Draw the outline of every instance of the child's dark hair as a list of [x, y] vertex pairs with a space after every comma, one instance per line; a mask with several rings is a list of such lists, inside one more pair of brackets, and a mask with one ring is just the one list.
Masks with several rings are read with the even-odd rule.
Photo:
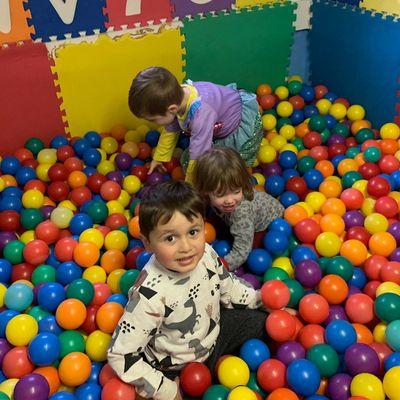
[[142, 200], [139, 209], [139, 222], [141, 234], [148, 239], [151, 232], [156, 228], [158, 224], [166, 224], [177, 211], [184, 215], [190, 222], [195, 217], [200, 215], [203, 217], [205, 213], [205, 205], [203, 199], [195, 188], [189, 184], [182, 181], [169, 181], [151, 187]]
[[194, 185], [202, 195], [207, 195], [211, 193], [223, 194], [227, 192], [242, 188], [244, 196], [247, 200], [252, 200], [254, 196], [251, 178], [244, 161], [240, 155], [234, 150], [230, 148], [218, 147], [214, 147], [199, 157], [195, 166], [193, 179]]
[[184, 92], [182, 88], [174, 75], [166, 69], [161, 67], [151, 67], [142, 71], [134, 78], [130, 88], [128, 104], [132, 113], [138, 117], [142, 117], [160, 115], [165, 115], [169, 106], [175, 104], [180, 105], [184, 96]]

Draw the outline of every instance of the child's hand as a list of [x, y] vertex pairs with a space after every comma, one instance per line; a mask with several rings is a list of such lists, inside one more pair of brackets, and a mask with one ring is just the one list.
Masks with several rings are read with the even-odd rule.
[[173, 399], [176, 400], [183, 400], [180, 390], [179, 383], [180, 382], [179, 377], [176, 377], [174, 381], [177, 385], [177, 394], [175, 398]]
[[168, 171], [166, 169], [162, 162], [154, 160], [152, 160], [150, 164], [149, 171], [148, 170], [148, 175], [150, 175], [153, 171], [157, 170], [156, 171], [162, 172], [164, 173]]

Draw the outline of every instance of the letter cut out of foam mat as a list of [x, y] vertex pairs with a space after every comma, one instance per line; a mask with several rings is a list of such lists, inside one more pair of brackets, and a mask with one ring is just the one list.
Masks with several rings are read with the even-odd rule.
[[33, 28], [28, 26], [27, 19], [30, 18], [30, 13], [24, 9], [23, 2], [19, 0], [20, 1], [10, 1], [5, 3], [1, 3], [0, 12], [0, 45], [3, 43], [10, 43], [18, 41], [30, 40], [31, 35], [34, 31]]

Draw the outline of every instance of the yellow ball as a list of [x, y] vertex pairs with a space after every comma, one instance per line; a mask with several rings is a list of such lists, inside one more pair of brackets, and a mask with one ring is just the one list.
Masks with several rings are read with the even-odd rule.
[[273, 162], [276, 158], [277, 153], [275, 148], [269, 145], [261, 147], [260, 146], [257, 157], [260, 163], [264, 163], [264, 164]]
[[382, 382], [375, 376], [371, 374], [367, 373], [362, 373], [355, 376], [351, 383], [350, 390], [352, 396], [363, 396], [369, 400], [385, 400]]
[[347, 111], [347, 116], [349, 120], [353, 121], [362, 120], [365, 116], [365, 111], [363, 107], [359, 105], [353, 105], [349, 107]]
[[115, 171], [115, 167], [114, 163], [108, 160], [104, 160], [99, 163], [96, 168], [98, 172], [104, 175], [106, 175], [110, 172]]
[[400, 400], [400, 366], [395, 366], [391, 368], [385, 373], [383, 380], [383, 388], [386, 395], [390, 400]]
[[283, 117], [289, 117], [293, 112], [293, 105], [288, 101], [282, 101], [277, 105], [276, 109], [278, 116]]
[[284, 145], [280, 150], [280, 152], [286, 151], [290, 151], [296, 153], [294, 154], [298, 154], [298, 150], [295, 145], [291, 144], [292, 143], [288, 143]]
[[64, 229], [68, 227], [72, 218], [73, 218], [73, 211], [66, 207], [56, 207], [51, 213], [50, 218], [57, 226], [60, 229]]
[[398, 125], [394, 123], [386, 123], [381, 127], [380, 131], [380, 135], [382, 139], [395, 139], [395, 140], [399, 139], [400, 135], [400, 129]]
[[57, 158], [56, 149], [41, 149], [37, 155], [37, 160], [39, 163], [40, 164], [48, 164], [52, 165], [56, 163], [57, 162]]
[[123, 232], [119, 230], [114, 230], [110, 232], [105, 236], [104, 245], [107, 251], [108, 250], [113, 249], [117, 249], [123, 252], [128, 246], [128, 239], [127, 235]]
[[21, 234], [19, 240], [25, 244], [26, 244], [34, 240], [35, 240], [35, 231], [33, 230], [28, 230]]
[[107, 160], [107, 156], [106, 152], [102, 149], [101, 148], [97, 148], [97, 149], [99, 152], [101, 156], [101, 160], [99, 161], [102, 161]]
[[317, 236], [315, 244], [317, 250], [322, 256], [327, 257], [331, 257], [335, 256], [339, 254], [340, 248], [342, 243], [338, 235], [332, 232], [323, 232]]
[[139, 125], [136, 129], [137, 132], [142, 135], [142, 140], [144, 140], [146, 134], [150, 129], [146, 124], [143, 124]]
[[125, 190], [121, 190], [121, 192], [117, 200], [124, 208], [128, 206], [130, 202], [131, 197]]
[[125, 269], [115, 269], [109, 274], [107, 279], [107, 283], [113, 293], [121, 293], [120, 287], [119, 283], [122, 276], [126, 271]]
[[121, 203], [116, 200], [111, 200], [106, 203], [109, 213], [109, 215], [117, 213], [123, 213], [125, 209]]
[[319, 111], [320, 114], [323, 115], [327, 115], [332, 105], [332, 104], [329, 100], [325, 99], [321, 99], [316, 102], [316, 106]]
[[128, 131], [127, 131], [124, 138], [125, 142], [133, 142], [137, 143], [141, 142], [144, 138], [143, 134], [142, 133], [135, 130], [130, 130]]
[[87, 338], [85, 348], [86, 353], [92, 361], [99, 362], [104, 362], [107, 358], [107, 349], [111, 339], [111, 335], [100, 330], [94, 330]]
[[253, 173], [252, 175], [256, 180], [258, 185], [260, 185], [264, 186], [265, 182], [265, 176], [260, 173]]
[[347, 109], [345, 105], [341, 103], [335, 103], [334, 105], [333, 103], [329, 110], [329, 114], [339, 121], [344, 119], [345, 118], [347, 113]]
[[290, 76], [288, 79], [288, 82], [297, 81], [301, 82], [302, 84], [303, 80], [302, 77], [299, 75], [292, 75], [294, 76]]
[[278, 86], [275, 90], [274, 92], [278, 97], [280, 100], [284, 100], [284, 99], [288, 98], [289, 94], [289, 91], [287, 87], [285, 86]]
[[14, 378], [12, 379], [8, 379], [4, 381], [0, 384], [0, 392], [2, 392], [6, 394], [10, 399], [13, 399], [13, 395], [15, 387], [19, 380], [19, 379]]
[[96, 265], [88, 268], [84, 270], [82, 278], [89, 280], [92, 284], [99, 282], [104, 283], [107, 279], [107, 275], [105, 271], [102, 267]]
[[272, 263], [272, 267], [275, 267], [283, 269], [291, 278], [294, 276], [294, 269], [290, 260], [288, 257], [279, 257], [275, 259], [274, 259]]
[[306, 210], [308, 217], [310, 217], [314, 215], [314, 211], [313, 209], [310, 205], [305, 202], [300, 202], [296, 203], [296, 204], [302, 207]]
[[283, 125], [279, 131], [279, 134], [285, 138], [285, 139], [290, 140], [295, 137], [296, 131], [295, 133], [295, 128], [291, 125]]
[[327, 199], [326, 199], [325, 195], [319, 192], [312, 192], [308, 194], [307, 195], [305, 199], [306, 204], [307, 204], [312, 208], [314, 212], [318, 213], [324, 203]]
[[270, 141], [270, 145], [279, 151], [281, 148], [287, 144], [287, 141], [283, 136], [279, 135], [275, 135]]
[[37, 209], [43, 206], [44, 200], [44, 196], [42, 192], [36, 189], [31, 189], [22, 194], [22, 203], [25, 208], [33, 208]]
[[97, 229], [93, 228], [88, 228], [80, 234], [79, 238], [79, 242], [90, 242], [94, 244], [100, 249], [101, 249], [104, 243], [104, 237], [102, 233]]
[[115, 165], [115, 159], [118, 154], [119, 153], [114, 153], [109, 157], [109, 161], [113, 162]]
[[101, 140], [101, 149], [103, 149], [107, 154], [111, 154], [116, 152], [118, 149], [118, 143], [116, 139], [112, 137], [106, 137]]
[[137, 176], [133, 175], [127, 175], [123, 180], [123, 189], [130, 195], [137, 193], [140, 190], [141, 186], [141, 182], [139, 178]]
[[369, 216], [370, 215], [374, 212], [375, 208], [375, 200], [371, 198], [367, 198], [365, 199], [364, 200], [361, 209], [362, 212], [365, 216]]
[[220, 383], [230, 389], [234, 388], [241, 385], [247, 385], [250, 377], [250, 372], [249, 368], [245, 362], [241, 358], [234, 356], [227, 356], [220, 364], [218, 370], [218, 378]]
[[376, 297], [386, 293], [393, 293], [399, 295], [400, 295], [400, 287], [397, 283], [388, 281], [382, 283], [377, 287], [376, 292]]
[[245, 386], [239, 386], [235, 388], [229, 393], [227, 400], [257, 400], [257, 397], [253, 390]]
[[58, 207], [64, 207], [74, 212], [78, 210], [77, 209], [76, 205], [69, 200], [62, 200], [58, 205]]
[[272, 130], [276, 127], [277, 121], [275, 116], [271, 114], [264, 114], [262, 117], [263, 130], [270, 131]]
[[1, 192], [3, 191], [5, 187], [5, 183], [3, 179], [0, 177], [0, 192]]
[[365, 218], [364, 222], [364, 226], [369, 233], [372, 234], [380, 232], [387, 231], [389, 225], [388, 222], [387, 218], [383, 215], [379, 213], [372, 213]]
[[383, 322], [381, 322], [377, 324], [374, 329], [373, 332], [374, 341], [380, 343], [386, 343], [386, 340], [385, 333], [387, 325]]
[[6, 327], [6, 338], [12, 345], [17, 346], [27, 346], [32, 339], [37, 335], [38, 331], [38, 324], [36, 320], [31, 316], [27, 314], [19, 314], [12, 318], [8, 323]]
[[367, 195], [367, 187], [368, 181], [364, 179], [357, 181], [352, 185], [352, 188], [359, 190], [364, 196], [365, 198]]
[[4, 297], [7, 290], [7, 287], [2, 283], [0, 283], [0, 307], [3, 307], [4, 303]]

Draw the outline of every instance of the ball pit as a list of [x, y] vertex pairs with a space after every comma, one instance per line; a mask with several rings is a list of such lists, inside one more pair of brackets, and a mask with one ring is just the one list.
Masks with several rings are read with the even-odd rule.
[[[388, 122], [378, 130], [371, 126], [364, 108], [332, 93], [323, 85], [312, 87], [295, 77], [275, 89], [264, 83], [257, 90], [265, 135], [251, 171], [256, 187], [278, 198], [285, 208], [284, 217], [271, 222], [259, 248], [253, 250], [238, 275], [261, 290], [263, 303], [271, 312], [266, 321], [267, 344], [256, 338], [245, 342], [237, 354], [222, 357], [217, 367], [215, 383], [205, 365], [191, 362], [181, 373], [181, 386], [185, 395], [218, 400], [367, 399], [374, 400], [399, 400], [400, 360], [400, 157], [399, 149], [400, 127]], [[179, 152], [187, 146], [187, 140], [178, 141], [181, 148], [165, 166], [167, 172], [147, 174], [151, 153], [159, 138], [159, 132], [142, 125], [130, 130], [116, 124], [107, 135], [89, 131], [80, 139], [55, 136], [48, 146], [37, 138], [32, 138], [21, 148], [0, 160], [0, 323], [0, 399], [50, 400], [128, 400], [138, 398], [133, 387], [119, 380], [106, 362], [106, 349], [126, 303], [129, 289], [151, 255], [144, 249], [139, 237], [138, 210], [141, 197], [147, 187], [169, 179], [182, 179], [184, 175], [178, 160]], [[210, 223], [206, 222], [206, 239], [222, 258], [233, 245]]]

